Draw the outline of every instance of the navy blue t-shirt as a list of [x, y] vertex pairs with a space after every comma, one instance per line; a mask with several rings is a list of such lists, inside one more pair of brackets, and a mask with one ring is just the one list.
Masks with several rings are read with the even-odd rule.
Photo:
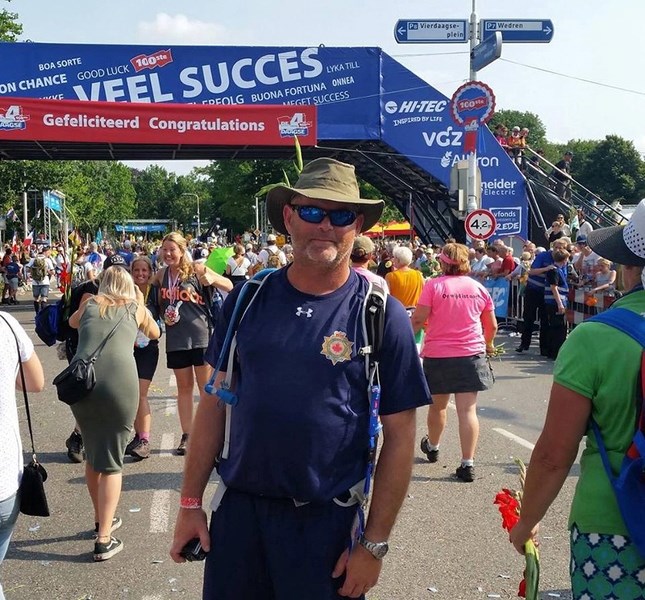
[[6, 273], [8, 279], [17, 278], [19, 275], [21, 268], [20, 264], [16, 262], [10, 262], [6, 267]]
[[134, 257], [133, 253], [124, 249], [121, 249], [116, 252], [125, 260], [125, 261], [128, 266], [131, 264]]
[[[548, 250], [543, 252], [542, 252], [536, 256], [531, 266], [531, 269], [543, 268], [553, 264], [554, 260], [552, 252]], [[544, 273], [540, 275], [529, 275], [527, 283], [527, 286], [531, 288], [543, 291], [546, 285], [546, 277]]]
[[[365, 476], [368, 436], [369, 406], [364, 358], [357, 353], [365, 344], [361, 323], [362, 306], [369, 284], [352, 270], [348, 281], [338, 290], [323, 296], [307, 295], [296, 290], [287, 280], [288, 267], [269, 276], [237, 330], [237, 404], [233, 408], [229, 458], [221, 462], [219, 473], [226, 486], [253, 494], [296, 499], [300, 501], [326, 501], [347, 490]], [[429, 404], [430, 397], [407, 312], [395, 298], [388, 297], [380, 368], [381, 392], [380, 415], [387, 415]], [[215, 363], [241, 286], [237, 286], [224, 302], [208, 361]]]

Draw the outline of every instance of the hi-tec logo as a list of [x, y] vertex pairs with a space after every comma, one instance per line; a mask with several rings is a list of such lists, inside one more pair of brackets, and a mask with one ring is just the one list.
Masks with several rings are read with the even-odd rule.
[[411, 100], [409, 101], [404, 101], [399, 104], [394, 101], [389, 101], [385, 103], [384, 108], [386, 112], [390, 114], [401, 113], [436, 113], [443, 112], [446, 108], [448, 103], [444, 100]]
[[307, 318], [311, 318], [313, 314], [313, 309], [310, 308], [306, 310], [302, 309], [304, 308], [300, 306], [298, 308], [297, 306], [296, 316], [299, 316], [298, 317], [303, 315], [307, 317]]
[[434, 131], [430, 133], [424, 131], [423, 135], [426, 145], [430, 146], [437, 145], [441, 147], [456, 146], [461, 146], [461, 140], [463, 135], [463, 131], [454, 130], [453, 127], [448, 127], [446, 130], [438, 132]]

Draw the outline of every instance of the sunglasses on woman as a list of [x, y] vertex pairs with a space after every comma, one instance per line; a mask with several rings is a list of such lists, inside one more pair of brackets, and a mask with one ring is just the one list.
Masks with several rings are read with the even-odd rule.
[[358, 213], [348, 209], [343, 209], [325, 210], [316, 206], [302, 205], [290, 205], [302, 220], [308, 223], [315, 224], [321, 223], [325, 217], [329, 217], [331, 225], [337, 227], [345, 227], [354, 223], [357, 219]]

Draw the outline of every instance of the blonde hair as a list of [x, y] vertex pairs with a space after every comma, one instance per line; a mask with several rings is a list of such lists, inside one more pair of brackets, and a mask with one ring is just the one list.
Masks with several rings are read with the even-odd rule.
[[245, 253], [245, 249], [243, 245], [241, 244], [235, 244], [233, 248], [234, 253], [234, 257], [239, 257], [244, 255]]
[[134, 267], [135, 263], [140, 262], [144, 262], [147, 266], [149, 270], [151, 276], [154, 272], [153, 266], [149, 257], [144, 255], [135, 256], [131, 262], [130, 267], [130, 272], [132, 272]]
[[[439, 256], [440, 264], [443, 273], [447, 275], [464, 275], [470, 273], [470, 264], [468, 256], [468, 249], [465, 245], [457, 243], [449, 243], [444, 245]], [[458, 262], [456, 264], [449, 264], [441, 260], [441, 254], [445, 255], [448, 258]]]
[[129, 272], [124, 268], [120, 266], [113, 266], [103, 271], [100, 276], [98, 294], [101, 297], [96, 300], [99, 305], [99, 313], [102, 318], [105, 318], [108, 308], [117, 306], [126, 301], [132, 302], [136, 300], [135, 284]]
[[599, 258], [597, 262], [597, 264], [605, 266], [611, 266], [611, 261], [605, 258]]
[[185, 281], [190, 278], [193, 273], [193, 264], [186, 258], [187, 246], [186, 239], [178, 232], [171, 232], [162, 239], [162, 246], [167, 241], [174, 243], [179, 247], [180, 253], [180, 259], [178, 269], [180, 281]]

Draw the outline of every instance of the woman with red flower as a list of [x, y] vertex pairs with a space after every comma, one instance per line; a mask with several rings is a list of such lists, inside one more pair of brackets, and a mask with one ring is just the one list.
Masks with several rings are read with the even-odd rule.
[[[626, 334], [601, 322], [586, 321], [575, 328], [559, 352], [554, 369], [554, 377], [545, 424], [532, 455], [525, 482], [520, 519], [510, 533], [511, 542], [522, 555], [525, 543], [536, 536], [540, 521], [556, 498], [578, 454], [580, 442], [586, 437], [580, 464], [580, 473], [569, 516], [571, 558], [570, 567], [573, 600], [612, 598], [645, 598], [645, 555], [640, 551], [627, 528], [602, 459], [598, 441], [589, 420], [593, 417], [606, 448], [613, 475], [617, 475], [634, 436], [637, 417], [636, 390], [640, 390], [642, 346]], [[637, 206], [628, 225], [595, 230], [588, 235], [587, 242], [593, 251], [617, 264], [623, 265], [622, 274], [626, 294], [615, 302], [610, 310], [625, 309], [641, 315], [645, 314], [645, 199]], [[645, 506], [640, 505], [635, 517], [645, 520]]]

